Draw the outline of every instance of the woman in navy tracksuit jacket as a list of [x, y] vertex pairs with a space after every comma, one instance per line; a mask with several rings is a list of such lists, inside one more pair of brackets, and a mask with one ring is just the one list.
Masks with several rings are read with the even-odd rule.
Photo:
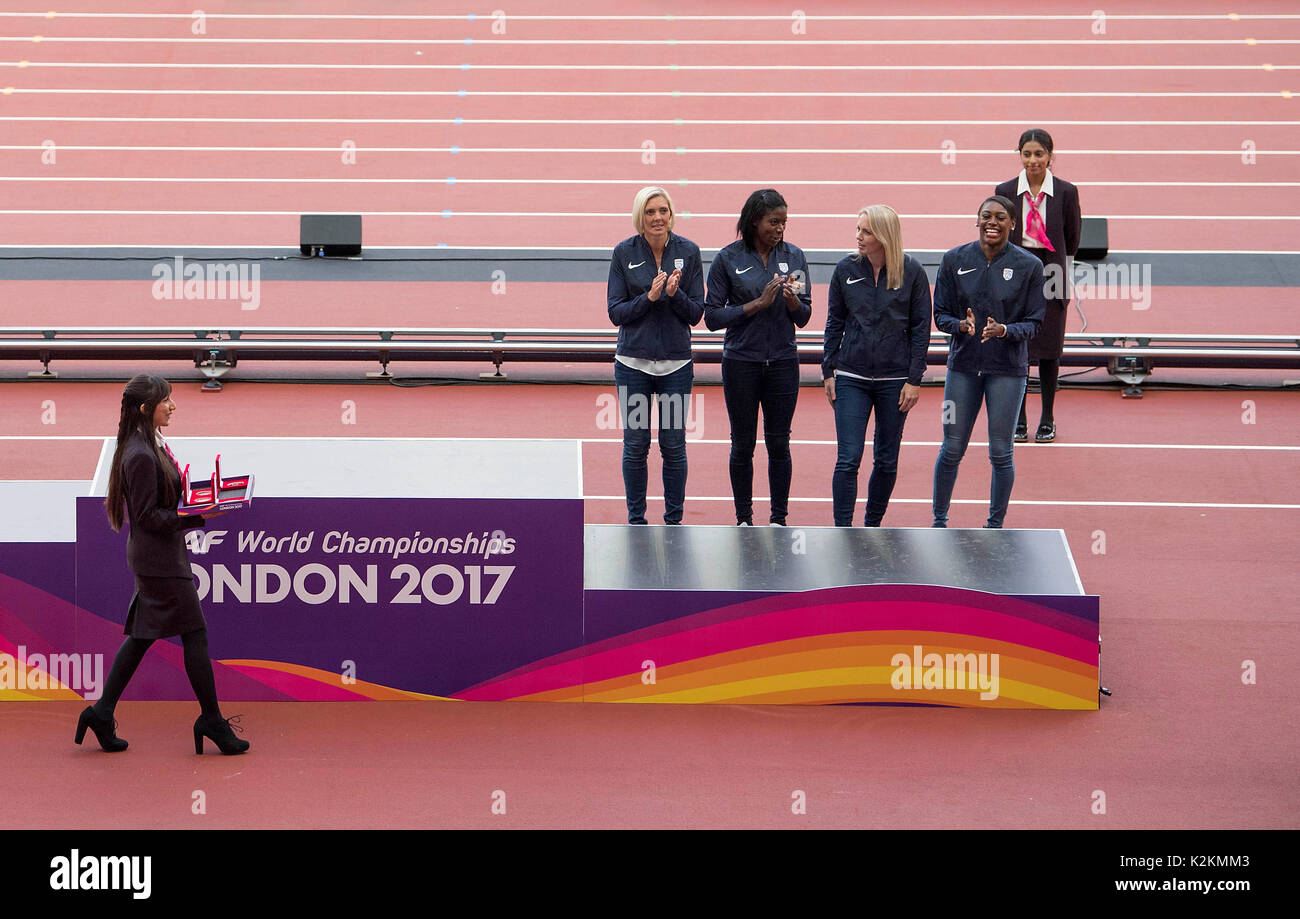
[[899, 449], [907, 413], [918, 402], [930, 339], [931, 300], [928, 276], [919, 261], [903, 252], [897, 212], [881, 204], [861, 209], [857, 226], [858, 252], [839, 261], [829, 285], [822, 368], [825, 388], [835, 416], [838, 449], [832, 484], [834, 522], [838, 526], [851, 526], [867, 424], [874, 409], [876, 420], [873, 442], [873, 457], [864, 526], [880, 526], [896, 480]]
[[615, 373], [623, 436], [622, 468], [630, 524], [646, 524], [647, 455], [649, 450], [651, 401], [657, 401], [665, 499], [664, 523], [674, 526], [682, 522], [687, 474], [686, 425], [693, 375], [690, 329], [703, 315], [703, 275], [699, 246], [671, 232], [674, 222], [671, 198], [662, 187], [646, 187], [634, 198], [633, 223], [638, 233], [615, 246], [609, 273], [607, 293], [609, 319], [619, 328]]
[[704, 319], [709, 330], [726, 329], [722, 367], [725, 399], [731, 427], [730, 476], [738, 525], [752, 525], [753, 455], [756, 443], [758, 413], [761, 405], [768, 462], [771, 525], [785, 525], [792, 470], [789, 446], [792, 419], [798, 395], [799, 368], [795, 329], [804, 327], [812, 316], [807, 262], [801, 249], [783, 241], [788, 205], [775, 189], [753, 191], [744, 205], [736, 228], [740, 239], [722, 249], [711, 263]]
[[983, 400], [988, 406], [989, 455], [992, 468], [989, 516], [985, 527], [1001, 529], [1014, 483], [1013, 434], [1026, 383], [1028, 370], [1027, 341], [1037, 332], [1046, 310], [1042, 261], [1008, 241], [1015, 222], [1016, 205], [1006, 197], [994, 196], [983, 201], [977, 214], [978, 240], [950, 250], [942, 258], [934, 293], [935, 326], [952, 336], [945, 383], [942, 444], [935, 466], [933, 494], [933, 526], [945, 527], [958, 469]]

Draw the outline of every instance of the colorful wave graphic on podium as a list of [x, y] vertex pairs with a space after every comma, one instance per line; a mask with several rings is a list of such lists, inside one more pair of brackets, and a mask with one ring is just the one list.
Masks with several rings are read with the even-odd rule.
[[[213, 661], [222, 699], [328, 701], [413, 700], [902, 705], [1096, 710], [1099, 685], [1098, 597], [1016, 598], [952, 588], [874, 585], [776, 595], [715, 608], [624, 632], [617, 627], [620, 598], [616, 592], [587, 591], [585, 613], [588, 632], [613, 636], [529, 664], [444, 697], [359, 680], [345, 682], [340, 673], [287, 662], [244, 659]], [[44, 666], [59, 649], [102, 648], [105, 671], [121, 638], [121, 626], [13, 577], [0, 575], [0, 700], [95, 698]], [[125, 699], [188, 700], [192, 697], [178, 645], [157, 641], [128, 690]], [[672, 610], [675, 601], [671, 592], [663, 592], [663, 609]]]
[[[1097, 710], [1099, 653], [1097, 616], [1066, 613], [1041, 602], [949, 588], [871, 586], [810, 591], [744, 602], [641, 629], [524, 667], [453, 695], [464, 700], [506, 700], [776, 704], [877, 704]], [[1073, 601], [1090, 601], [1095, 612], [1097, 598], [1069, 598]], [[600, 615], [589, 603], [588, 616]]]

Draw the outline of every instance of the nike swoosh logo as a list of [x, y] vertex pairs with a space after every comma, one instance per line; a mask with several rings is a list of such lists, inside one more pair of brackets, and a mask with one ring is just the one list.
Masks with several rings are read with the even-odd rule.
[[846, 285], [851, 285], [859, 282], [866, 279], [862, 278], [858, 278], [856, 279], [846, 279]]
[[643, 260], [642, 262], [636, 264], [628, 263], [628, 269], [634, 269], [641, 266], [647, 263]]
[[752, 265], [742, 270], [740, 269], [735, 269], [735, 274], [739, 275], [743, 274], [752, 269]]
[[970, 269], [958, 269], [957, 272], [958, 276], [978, 270], [978, 268], [972, 268]]

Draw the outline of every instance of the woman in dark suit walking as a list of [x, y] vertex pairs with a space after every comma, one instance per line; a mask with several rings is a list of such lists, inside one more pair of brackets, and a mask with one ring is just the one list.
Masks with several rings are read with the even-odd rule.
[[[1066, 312], [1069, 301], [1069, 274], [1073, 258], [1080, 245], [1081, 215], [1077, 187], [1053, 175], [1050, 168], [1053, 158], [1053, 142], [1049, 133], [1041, 129], [1029, 129], [1021, 135], [1018, 147], [1023, 167], [1019, 177], [998, 185], [994, 193], [1018, 202], [1018, 215], [1009, 241], [1035, 255], [1043, 262], [1045, 275], [1046, 315], [1036, 336], [1029, 341], [1029, 361], [1038, 364], [1042, 405], [1035, 441], [1046, 444], [1056, 439], [1054, 402], [1064, 341]], [[1015, 439], [1020, 443], [1028, 440], [1026, 398], [1021, 404]]]
[[182, 517], [176, 512], [182, 476], [161, 434], [175, 408], [169, 382], [156, 376], [138, 375], [128, 382], [122, 397], [116, 448], [111, 466], [105, 511], [114, 530], [120, 530], [125, 517], [130, 523], [126, 556], [137, 585], [123, 630], [127, 636], [115, 658], [100, 699], [81, 713], [74, 741], [80, 745], [88, 728], [93, 731], [104, 752], [121, 752], [128, 743], [115, 735], [114, 708], [148, 648], [157, 639], [181, 635], [185, 667], [202, 712], [193, 727], [196, 754], [202, 752], [203, 737], [213, 740], [224, 754], [244, 753], [250, 743], [235, 737], [229, 720], [221, 717], [208, 649], [206, 628], [183, 537], [184, 530], [204, 526], [204, 516]]

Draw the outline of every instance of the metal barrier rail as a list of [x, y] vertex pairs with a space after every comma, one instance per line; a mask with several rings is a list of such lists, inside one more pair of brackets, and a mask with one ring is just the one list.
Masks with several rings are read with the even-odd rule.
[[[38, 360], [46, 369], [30, 374], [53, 376], [48, 365], [54, 360], [189, 359], [214, 381], [242, 360], [309, 361], [333, 360], [376, 361], [385, 375], [390, 361], [491, 361], [499, 374], [503, 362], [611, 362], [617, 341], [618, 329], [519, 329], [363, 327], [261, 327], [217, 329], [188, 326], [158, 327], [44, 327], [0, 327], [0, 360]], [[1133, 385], [1145, 378], [1155, 366], [1188, 368], [1300, 369], [1300, 335], [1226, 335], [1154, 333], [1068, 333], [1061, 364], [1074, 367], [1107, 365], [1110, 374]], [[691, 344], [697, 360], [713, 363], [721, 361], [724, 333], [693, 329]], [[819, 364], [822, 356], [822, 332], [810, 330], [796, 333], [800, 363]], [[949, 336], [933, 333], [927, 359], [930, 365], [946, 363]]]

